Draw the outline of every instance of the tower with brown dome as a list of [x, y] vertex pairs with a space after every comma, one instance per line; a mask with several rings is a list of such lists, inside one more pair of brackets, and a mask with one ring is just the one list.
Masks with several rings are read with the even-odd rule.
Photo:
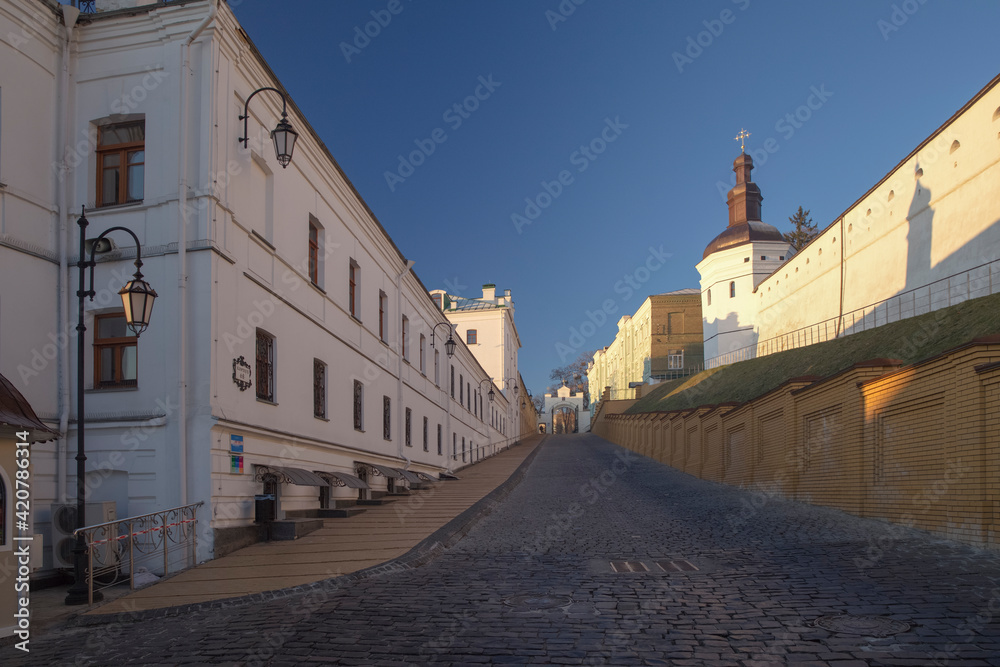
[[733, 168], [736, 175], [736, 185], [729, 191], [727, 199], [729, 218], [728, 226], [709, 243], [697, 268], [701, 276], [704, 351], [707, 367], [750, 358], [749, 349], [756, 341], [755, 325], [756, 304], [754, 290], [758, 284], [777, 269], [795, 251], [774, 226], [761, 221], [762, 196], [759, 187], [750, 179], [754, 161], [748, 154], [741, 153], [734, 162]]

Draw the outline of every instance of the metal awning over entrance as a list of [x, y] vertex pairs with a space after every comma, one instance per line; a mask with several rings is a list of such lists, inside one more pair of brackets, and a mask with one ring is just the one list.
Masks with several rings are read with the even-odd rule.
[[439, 479], [450, 480], [459, 480], [460, 478], [453, 474], [448, 472], [443, 471], [439, 473]]
[[255, 464], [257, 481], [264, 481], [264, 476], [271, 475], [277, 477], [280, 482], [306, 486], [329, 486], [330, 483], [315, 473], [300, 468], [284, 467], [271, 465]]
[[412, 484], [420, 484], [423, 480], [415, 472], [401, 469], [395, 469], [402, 475], [403, 479]]
[[404, 479], [405, 477], [401, 471], [395, 468], [390, 467], [377, 464], [367, 464], [378, 472], [378, 473], [387, 478], [400, 479]]
[[423, 472], [416, 472], [414, 473], [423, 481], [432, 483], [440, 481], [429, 474]]
[[328, 471], [315, 471], [317, 475], [327, 481], [330, 486], [339, 486], [356, 489], [370, 489], [369, 485], [363, 480], [350, 474], [340, 472]]

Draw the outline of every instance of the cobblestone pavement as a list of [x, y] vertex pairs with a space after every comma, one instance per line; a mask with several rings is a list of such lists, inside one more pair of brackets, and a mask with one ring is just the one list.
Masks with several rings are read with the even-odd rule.
[[[9, 647], [0, 651], [0, 664], [255, 665], [462, 664], [765, 665], [1000, 665], [1000, 557], [910, 530], [698, 480], [588, 435], [549, 437], [524, 480], [497, 509], [455, 546], [430, 563], [333, 590], [226, 609], [205, 609], [178, 616], [92, 627], [67, 627], [33, 638], [27, 659]], [[848, 629], [862, 627], [863, 635], [825, 629], [822, 616], [859, 615]], [[654, 571], [614, 573], [611, 560], [639, 561]], [[660, 572], [655, 561], [689, 561], [698, 571]]]

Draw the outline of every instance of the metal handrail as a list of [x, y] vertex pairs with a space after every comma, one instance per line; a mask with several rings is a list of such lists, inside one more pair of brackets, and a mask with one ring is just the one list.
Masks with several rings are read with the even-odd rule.
[[[1000, 258], [976, 266], [963, 271], [899, 293], [887, 298], [853, 310], [836, 317], [826, 319], [705, 360], [705, 368], [712, 368], [838, 338], [896, 321], [935, 311], [970, 299], [993, 294], [1000, 290], [1000, 281], [994, 281], [994, 267], [1000, 267]], [[989, 266], [984, 275], [973, 277], [972, 273]], [[926, 304], [922, 295], [918, 304], [917, 293], [926, 290]], [[934, 291], [935, 286], [946, 285], [945, 290]], [[956, 287], [960, 291], [953, 300], [952, 293]], [[946, 291], [946, 298], [933, 298]], [[975, 289], [972, 285], [974, 281], [980, 284]], [[952, 282], [963, 277], [963, 282]], [[895, 308], [890, 307], [895, 301]]]
[[187, 568], [196, 563], [196, 540], [197, 508], [205, 504], [203, 500], [199, 502], [141, 515], [96, 524], [75, 530], [73, 536], [83, 535], [86, 546], [87, 568], [86, 572], [89, 601], [92, 605], [96, 580], [101, 589], [119, 582], [124, 567], [128, 569], [131, 590], [136, 589], [135, 578], [137, 564], [158, 561], [162, 550], [163, 577], [170, 573], [170, 554], [189, 547]]

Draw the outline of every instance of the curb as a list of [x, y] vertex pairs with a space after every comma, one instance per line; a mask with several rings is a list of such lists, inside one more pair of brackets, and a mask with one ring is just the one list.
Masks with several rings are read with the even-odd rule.
[[[322, 596], [323, 599], [336, 592], [355, 583], [422, 566], [428, 563], [459, 541], [498, 506], [523, 480], [531, 464], [548, 438], [547, 433], [507, 480], [503, 482], [492, 491], [402, 555], [389, 561], [355, 572], [293, 587], [203, 603], [195, 603], [155, 609], [91, 616], [84, 614], [69, 618], [63, 627], [87, 627], [128, 623], [184, 615], [200, 611], [229, 609], [299, 596], [312, 598]], [[317, 604], [323, 601], [310, 599], [309, 604]]]

